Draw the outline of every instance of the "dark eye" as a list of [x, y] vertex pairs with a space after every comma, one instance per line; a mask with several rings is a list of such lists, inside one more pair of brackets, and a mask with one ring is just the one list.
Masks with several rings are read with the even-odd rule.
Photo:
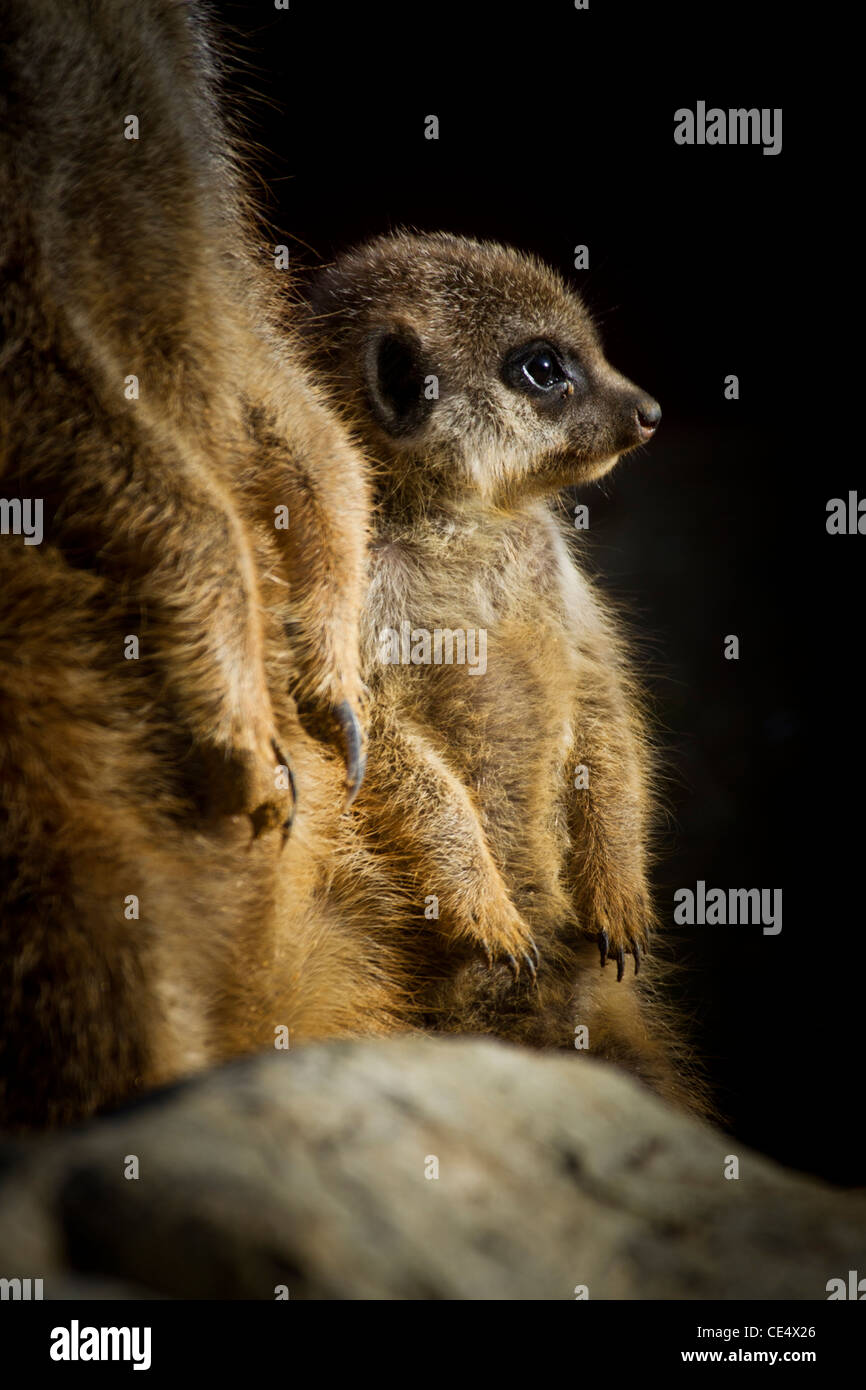
[[539, 404], [561, 400], [572, 393], [575, 379], [575, 364], [565, 366], [560, 351], [544, 340], [535, 340], [513, 349], [507, 354], [502, 364], [501, 377], [511, 388], [535, 398]]
[[523, 372], [531, 385], [541, 389], [546, 389], [558, 381], [562, 382], [565, 378], [561, 365], [553, 353], [549, 351], [541, 350], [530, 357], [523, 365]]

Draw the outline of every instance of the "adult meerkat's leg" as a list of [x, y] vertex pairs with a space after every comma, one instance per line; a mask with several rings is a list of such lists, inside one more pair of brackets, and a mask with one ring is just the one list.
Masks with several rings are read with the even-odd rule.
[[262, 522], [272, 528], [289, 588], [291, 610], [290, 635], [297, 676], [293, 692], [302, 721], [311, 732], [339, 745], [346, 764], [347, 805], [352, 803], [364, 778], [364, 689], [360, 672], [358, 629], [366, 582], [369, 498], [363, 459], [333, 414], [315, 397], [303, 375], [287, 363], [278, 382], [268, 381], [249, 413], [255, 448], [255, 463], [243, 482]]

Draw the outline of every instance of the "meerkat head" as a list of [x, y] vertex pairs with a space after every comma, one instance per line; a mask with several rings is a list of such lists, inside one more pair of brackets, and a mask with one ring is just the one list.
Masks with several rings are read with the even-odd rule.
[[310, 297], [311, 314], [307, 325], [315, 357], [367, 445], [401, 493], [480, 493], [488, 502], [553, 493], [567, 485], [599, 478], [613, 466], [620, 454], [650, 439], [662, 415], [658, 404], [608, 365], [590, 317], [578, 295], [554, 272], [535, 259], [502, 246], [445, 235], [399, 234], [378, 239], [345, 255], [319, 275]]

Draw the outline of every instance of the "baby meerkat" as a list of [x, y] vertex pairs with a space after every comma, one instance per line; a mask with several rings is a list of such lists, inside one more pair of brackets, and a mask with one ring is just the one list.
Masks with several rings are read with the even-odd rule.
[[646, 872], [653, 810], [648, 739], [623, 640], [613, 617], [580, 568], [574, 534], [555, 515], [550, 502], [564, 488], [603, 477], [623, 453], [651, 439], [662, 415], [657, 403], [609, 366], [583, 302], [551, 269], [514, 250], [451, 236], [399, 234], [378, 239], [344, 256], [316, 277], [306, 327], [313, 359], [378, 470], [370, 590], [362, 626], [365, 678], [372, 691], [368, 779], [356, 812], [415, 906], [409, 971], [427, 1021], [439, 1029], [491, 1032], [540, 1045], [575, 1046], [575, 1027], [586, 1024], [592, 1052], [621, 1060], [668, 1096], [692, 1099], [678, 1078], [673, 1033], [648, 1005], [651, 970], [634, 981], [654, 918]]

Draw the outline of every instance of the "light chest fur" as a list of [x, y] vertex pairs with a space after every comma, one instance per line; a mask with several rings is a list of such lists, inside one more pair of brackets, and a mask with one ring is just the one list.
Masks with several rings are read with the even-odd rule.
[[[492, 849], [519, 901], [540, 876], [548, 878], [547, 891], [555, 893], [567, 852], [565, 804], [572, 793], [575, 701], [582, 670], [581, 630], [591, 615], [594, 603], [557, 519], [541, 500], [508, 512], [441, 513], [409, 527], [382, 527], [373, 545], [371, 587], [364, 632], [365, 676], [373, 691], [397, 703], [437, 735], [445, 760], [472, 793]], [[447, 646], [435, 661], [435, 633], [461, 631], [474, 662], [447, 661]], [[401, 655], [424, 654], [423, 634], [431, 634], [431, 661], [394, 663], [388, 632], [404, 636]], [[551, 861], [551, 835], [560, 851]]]

